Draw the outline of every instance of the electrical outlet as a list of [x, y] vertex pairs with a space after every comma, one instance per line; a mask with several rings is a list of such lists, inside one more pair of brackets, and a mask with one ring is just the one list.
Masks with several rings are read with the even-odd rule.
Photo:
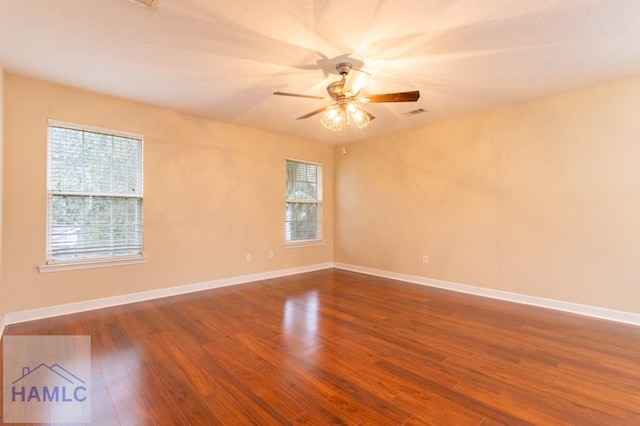
[[269, 250], [268, 254], [268, 258], [271, 259], [275, 258], [274, 257], [274, 252], [273, 250]]
[[246, 259], [247, 261], [251, 261], [252, 260], [252, 256], [251, 253], [247, 253], [246, 255]]
[[422, 258], [422, 263], [424, 264], [428, 264], [429, 260], [427, 255], [423, 255]]

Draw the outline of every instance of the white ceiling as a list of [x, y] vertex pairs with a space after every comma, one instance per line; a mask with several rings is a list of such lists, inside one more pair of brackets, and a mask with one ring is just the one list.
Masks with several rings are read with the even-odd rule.
[[[326, 84], [339, 79], [333, 66], [344, 59], [373, 75], [364, 89], [369, 93], [421, 90], [421, 99], [415, 103], [366, 104], [366, 108], [377, 117], [365, 130], [349, 129], [346, 142], [422, 127], [428, 123], [529, 100], [606, 81], [640, 75], [640, 0], [268, 0], [158, 0], [151, 10], [125, 0], [0, 0], [0, 58], [6, 71], [161, 106], [217, 120], [328, 143], [341, 143], [343, 136], [322, 129], [319, 115], [301, 121], [294, 118], [330, 103], [324, 100], [273, 96], [274, 90], [324, 96]], [[428, 112], [411, 116], [405, 112], [424, 107]]]

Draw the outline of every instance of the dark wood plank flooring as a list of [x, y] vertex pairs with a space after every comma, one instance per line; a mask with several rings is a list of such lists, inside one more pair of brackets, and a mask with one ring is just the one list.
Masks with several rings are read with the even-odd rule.
[[593, 425], [640, 425], [640, 328], [576, 315], [456, 293], [339, 270], [327, 270], [8, 326], [5, 335], [92, 335], [92, 423], [110, 425], [242, 425], [246, 424], [503, 425], [552, 424]]

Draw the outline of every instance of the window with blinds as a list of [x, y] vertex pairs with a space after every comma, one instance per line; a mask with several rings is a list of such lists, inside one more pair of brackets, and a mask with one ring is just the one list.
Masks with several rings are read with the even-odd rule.
[[143, 225], [143, 145], [141, 137], [92, 129], [50, 121], [48, 128], [48, 214], [47, 263], [94, 260], [142, 255]]
[[322, 194], [322, 168], [321, 164], [287, 160], [286, 165], [286, 203], [285, 226], [285, 242], [310, 242], [322, 240], [322, 212], [321, 208]]

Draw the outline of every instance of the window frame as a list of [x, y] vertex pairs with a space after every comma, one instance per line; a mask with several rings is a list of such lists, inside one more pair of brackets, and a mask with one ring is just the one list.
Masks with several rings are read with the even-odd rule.
[[[318, 245], [324, 244], [323, 231], [323, 164], [318, 162], [293, 158], [286, 158], [285, 163], [285, 201], [284, 224], [284, 230], [283, 234], [285, 247], [292, 247]], [[302, 204], [313, 204], [317, 205], [317, 238], [300, 240], [287, 240], [287, 205], [291, 203]], [[287, 171], [287, 167], [290, 162], [316, 166], [316, 196], [315, 200], [301, 200], [287, 197], [288, 176]]]
[[[144, 138], [142, 134], [104, 128], [49, 119], [47, 123], [47, 174], [46, 193], [47, 197], [46, 204], [46, 229], [45, 264], [38, 267], [40, 273], [102, 267], [117, 266], [140, 263], [144, 263], [148, 260], [144, 255]], [[49, 132], [51, 127], [56, 127], [84, 132], [101, 134], [138, 140], [140, 144], [140, 161], [139, 170], [141, 182], [139, 193], [133, 194], [109, 193], [110, 194], [86, 191], [79, 192], [67, 191], [55, 191], [50, 188], [51, 145]], [[140, 229], [140, 253], [128, 255], [117, 255], [89, 258], [53, 260], [51, 250], [51, 239], [53, 235], [53, 200], [56, 195], [60, 195], [66, 193], [71, 196], [77, 196], [82, 198], [99, 197], [113, 199], [139, 199]]]

